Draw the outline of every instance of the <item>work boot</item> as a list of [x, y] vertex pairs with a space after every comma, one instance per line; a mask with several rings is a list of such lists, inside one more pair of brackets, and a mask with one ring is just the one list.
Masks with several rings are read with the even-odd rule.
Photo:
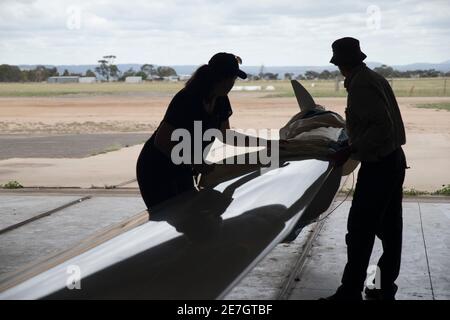
[[381, 289], [371, 288], [365, 287], [364, 293], [367, 300], [382, 300], [381, 297]]
[[395, 295], [399, 287], [395, 284], [393, 284], [390, 290], [373, 288], [366, 287], [364, 291], [365, 295], [365, 297], [369, 300], [386, 300], [388, 301], [395, 300]]

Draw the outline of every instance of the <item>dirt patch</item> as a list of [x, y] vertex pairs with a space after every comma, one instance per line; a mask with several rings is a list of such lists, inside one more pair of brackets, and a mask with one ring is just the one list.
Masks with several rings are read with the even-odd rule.
[[0, 122], [0, 132], [14, 134], [64, 134], [73, 133], [77, 134], [86, 133], [101, 133], [124, 132], [145, 132], [154, 131], [156, 127], [153, 123], [143, 123], [128, 121], [114, 121], [104, 122], [86, 121], [84, 122], [58, 122], [54, 123], [34, 122]]

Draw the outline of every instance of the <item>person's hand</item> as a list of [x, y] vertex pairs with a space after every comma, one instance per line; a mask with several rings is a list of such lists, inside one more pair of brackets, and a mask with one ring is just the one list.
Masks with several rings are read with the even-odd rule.
[[335, 166], [339, 167], [343, 165], [349, 158], [351, 154], [351, 148], [348, 146], [343, 148], [328, 156], [329, 161], [333, 163]]

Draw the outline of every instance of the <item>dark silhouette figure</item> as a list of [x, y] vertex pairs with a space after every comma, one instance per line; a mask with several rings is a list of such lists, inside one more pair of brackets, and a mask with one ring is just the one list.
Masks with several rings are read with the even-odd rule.
[[349, 146], [336, 154], [333, 160], [340, 165], [349, 157], [361, 161], [361, 167], [359, 171], [353, 200], [348, 219], [348, 231], [346, 238], [348, 260], [343, 275], [342, 284], [334, 295], [328, 298], [336, 300], [353, 299], [361, 299], [365, 278], [376, 235], [382, 240], [383, 253], [378, 263], [381, 288], [366, 288], [366, 296], [383, 299], [395, 299], [397, 287], [394, 283], [399, 274], [401, 258], [402, 238], [402, 187], [405, 175], [406, 161], [401, 146], [406, 143], [404, 126], [395, 96], [387, 80], [367, 67], [362, 61], [367, 57], [360, 49], [359, 40], [352, 38], [337, 39], [332, 45], [333, 56], [330, 62], [338, 66], [345, 79], [345, 86], [348, 92], [348, 99], [346, 111], [347, 130], [349, 135]]
[[[211, 58], [209, 63], [200, 67], [186, 84], [184, 88], [176, 94], [169, 105], [164, 118], [157, 129], [145, 144], [138, 159], [136, 171], [138, 184], [145, 204], [149, 209], [155, 205], [186, 191], [195, 191], [193, 176], [199, 173], [205, 174], [211, 171], [213, 166], [207, 165], [202, 159], [202, 163], [194, 163], [194, 151], [194, 121], [201, 121], [201, 137], [207, 129], [220, 129], [225, 136], [225, 130], [229, 129], [229, 123], [228, 119], [232, 113], [230, 102], [227, 95], [232, 88], [237, 77], [245, 79], [246, 75], [239, 67], [242, 59], [229, 53], [218, 53]], [[171, 135], [175, 129], [186, 129], [191, 137], [192, 146], [190, 163], [175, 164], [171, 158], [171, 152], [177, 141], [171, 141]], [[210, 142], [201, 142], [201, 148], [202, 156], [205, 149], [213, 144], [214, 138]]]

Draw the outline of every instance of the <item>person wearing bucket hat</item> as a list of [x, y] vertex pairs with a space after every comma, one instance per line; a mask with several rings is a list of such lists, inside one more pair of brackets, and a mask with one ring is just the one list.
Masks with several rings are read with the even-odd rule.
[[360, 48], [360, 44], [358, 40], [350, 37], [347, 37], [336, 40], [332, 45], [333, 55], [330, 62], [336, 65], [355, 65], [360, 63], [365, 60], [367, 56], [362, 52]]
[[[209, 141], [203, 141], [204, 133], [209, 129], [217, 129], [220, 133], [219, 138], [227, 136], [225, 132], [230, 129], [229, 118], [233, 114], [228, 94], [232, 88], [237, 78], [245, 79], [248, 75], [238, 67], [242, 62], [241, 58], [230, 53], [221, 52], [212, 56], [208, 63], [199, 67], [181, 90], [173, 97], [159, 126], [144, 145], [138, 158], [136, 169], [137, 180], [143, 200], [149, 209], [185, 191], [196, 191], [193, 176], [200, 174], [208, 174], [215, 166], [206, 163], [204, 156], [214, 141], [215, 136]], [[184, 156], [185, 150], [182, 151], [183, 162], [172, 160], [172, 152], [177, 142], [172, 141], [172, 133], [177, 129], [183, 129], [189, 133], [190, 145], [188, 152], [189, 163], [184, 162]], [[245, 141], [258, 145], [258, 142], [272, 145], [269, 141], [243, 135], [236, 132], [235, 136], [241, 136], [235, 144]], [[202, 141], [193, 141], [198, 138], [202, 139]], [[198, 127], [201, 131], [198, 135]]]
[[343, 164], [350, 157], [361, 162], [351, 207], [348, 218], [346, 241], [347, 247], [347, 261], [340, 286], [333, 296], [326, 298], [331, 300], [360, 299], [374, 242], [376, 236], [381, 239], [383, 246], [383, 253], [378, 262], [376, 278], [381, 280], [373, 288], [371, 283], [365, 289], [367, 298], [394, 300], [397, 289], [395, 282], [399, 274], [402, 246], [402, 192], [406, 166], [405, 156], [401, 146], [406, 143], [405, 131], [399, 107], [392, 89], [387, 80], [366, 66], [363, 62], [366, 56], [361, 50], [358, 39], [346, 37], [335, 41], [332, 45], [333, 55], [330, 62], [338, 66], [345, 79], [344, 85], [348, 93], [346, 113], [346, 127], [349, 137], [349, 146], [331, 156], [330, 160], [338, 166]]

